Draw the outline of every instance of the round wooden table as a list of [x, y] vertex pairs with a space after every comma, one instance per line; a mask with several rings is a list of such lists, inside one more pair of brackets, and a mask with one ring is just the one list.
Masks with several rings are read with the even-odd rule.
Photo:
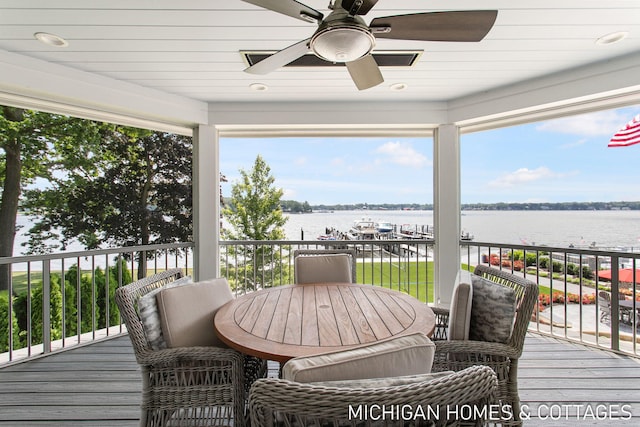
[[241, 352], [266, 359], [284, 362], [294, 357], [345, 349], [394, 337], [419, 332], [431, 335], [435, 326], [435, 315], [427, 305], [405, 293], [375, 286], [346, 283], [322, 283], [314, 284], [280, 286], [249, 293], [229, 302], [219, 309], [214, 318], [214, 330], [223, 342]]

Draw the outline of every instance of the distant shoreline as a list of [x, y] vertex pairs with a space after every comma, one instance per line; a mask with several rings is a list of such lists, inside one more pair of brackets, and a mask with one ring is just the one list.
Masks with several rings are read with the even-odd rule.
[[[616, 202], [562, 202], [510, 203], [506, 202], [492, 203], [463, 203], [461, 206], [462, 210], [473, 211], [506, 211], [511, 210], [534, 211], [574, 211], [578, 210], [591, 211], [615, 211], [640, 210], [640, 201], [620, 201]], [[359, 203], [358, 204], [312, 205], [306, 205], [312, 210], [309, 212], [318, 211], [372, 210], [380, 211], [389, 210], [433, 210], [433, 204], [391, 204]], [[297, 213], [294, 210], [290, 211], [285, 209], [288, 212]]]

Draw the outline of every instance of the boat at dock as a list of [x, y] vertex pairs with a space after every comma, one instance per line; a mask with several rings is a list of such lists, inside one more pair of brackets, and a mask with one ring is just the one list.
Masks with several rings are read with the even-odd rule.
[[374, 224], [374, 225], [379, 233], [390, 233], [394, 231], [395, 227], [395, 225], [388, 221], [379, 221]]
[[[384, 239], [409, 240], [427, 240], [435, 238], [435, 230], [433, 225], [407, 224], [396, 225], [388, 221], [374, 221], [369, 218], [362, 218], [355, 221], [349, 230], [345, 232], [327, 228], [325, 234], [318, 236], [318, 240], [380, 240]], [[472, 241], [475, 237], [467, 231], [462, 231], [460, 238], [463, 241]]]
[[358, 220], [354, 221], [353, 225], [346, 234], [348, 240], [376, 240], [380, 238], [375, 222], [370, 219], [363, 219]]

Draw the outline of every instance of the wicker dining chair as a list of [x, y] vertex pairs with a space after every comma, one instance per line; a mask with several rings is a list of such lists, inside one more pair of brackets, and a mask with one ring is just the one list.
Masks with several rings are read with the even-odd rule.
[[257, 377], [264, 376], [267, 362], [247, 357], [232, 349], [213, 347], [182, 347], [154, 350], [147, 338], [137, 307], [139, 298], [148, 293], [182, 277], [181, 269], [171, 269], [137, 281], [116, 290], [115, 299], [128, 332], [142, 376], [142, 397], [140, 426], [149, 427], [194, 425], [201, 426], [244, 426], [247, 421], [246, 404], [250, 382]]
[[[449, 370], [458, 371], [474, 365], [485, 365], [490, 367], [496, 372], [498, 380], [498, 388], [496, 396], [501, 405], [508, 405], [513, 416], [511, 420], [506, 420], [500, 424], [507, 425], [521, 425], [520, 406], [517, 379], [518, 360], [522, 353], [526, 333], [537, 302], [539, 290], [537, 284], [522, 277], [503, 270], [499, 270], [485, 265], [477, 265], [474, 274], [504, 287], [514, 289], [516, 307], [513, 319], [499, 319], [512, 325], [512, 331], [506, 342], [493, 342], [464, 339], [451, 340], [446, 337], [446, 328], [448, 321], [448, 309], [433, 308], [442, 326], [440, 333], [444, 335], [445, 340], [435, 340], [436, 350], [433, 367], [433, 371], [444, 371]], [[471, 315], [470, 331], [479, 328]], [[472, 299], [472, 304], [476, 304], [475, 293]]]
[[356, 251], [352, 249], [300, 249], [294, 251], [294, 269], [295, 283], [298, 284], [328, 282], [339, 282], [356, 283]]
[[[496, 387], [496, 377], [494, 372], [486, 366], [476, 366], [457, 372], [453, 372], [430, 378], [398, 377], [364, 380], [337, 381], [320, 383], [302, 383], [276, 378], [259, 379], [250, 387], [249, 408], [252, 426], [268, 427], [277, 426], [289, 427], [310, 426], [336, 427], [341, 426], [381, 426], [456, 425], [474, 408], [479, 412], [486, 410], [493, 397]], [[382, 409], [389, 411], [385, 417], [379, 416]], [[474, 424], [483, 424], [483, 419], [477, 419]]]

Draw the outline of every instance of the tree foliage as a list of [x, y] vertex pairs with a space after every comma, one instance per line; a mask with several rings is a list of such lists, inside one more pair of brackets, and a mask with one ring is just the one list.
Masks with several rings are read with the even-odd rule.
[[[130, 246], [190, 241], [192, 234], [192, 194], [191, 165], [192, 147], [191, 138], [173, 134], [114, 126], [104, 135], [100, 154], [94, 157], [93, 162], [99, 173], [90, 175], [79, 169], [69, 170], [64, 180], [56, 180], [50, 188], [28, 191], [25, 206], [28, 213], [40, 219], [28, 233], [31, 252], [46, 252], [56, 249], [63, 249], [68, 243], [77, 239], [88, 249], [93, 249], [105, 244], [112, 246]], [[138, 278], [146, 276], [146, 260], [141, 257], [138, 261]]]
[[296, 213], [310, 213], [313, 211], [311, 207], [307, 201], [301, 202], [290, 200], [282, 200], [281, 204], [283, 211], [287, 212]]
[[[287, 220], [281, 209], [281, 198], [283, 194], [283, 190], [275, 186], [275, 179], [271, 174], [270, 168], [261, 156], [257, 156], [251, 171], [240, 170], [241, 179], [232, 185], [231, 196], [223, 210], [223, 217], [228, 225], [222, 231], [223, 238], [227, 240], [283, 240], [285, 236], [283, 227]], [[289, 274], [288, 269], [283, 268], [281, 261], [281, 252], [274, 247], [262, 245], [258, 247], [243, 246], [238, 250], [243, 252], [230, 254], [233, 258], [238, 260], [235, 266], [228, 271], [223, 272], [233, 286], [239, 286], [241, 282], [246, 286], [253, 289], [269, 286], [276, 281], [286, 280]], [[260, 271], [258, 275], [249, 274], [248, 271]]]
[[[93, 169], [92, 162], [93, 155], [100, 147], [102, 125], [92, 121], [73, 118], [67, 116], [38, 112], [5, 106], [0, 107], [0, 256], [12, 256], [16, 231], [16, 220], [21, 196], [25, 188], [40, 178], [50, 182], [64, 178], [66, 171], [82, 171], [90, 173]], [[0, 290], [7, 290], [10, 277], [10, 269], [3, 265], [0, 269]]]

